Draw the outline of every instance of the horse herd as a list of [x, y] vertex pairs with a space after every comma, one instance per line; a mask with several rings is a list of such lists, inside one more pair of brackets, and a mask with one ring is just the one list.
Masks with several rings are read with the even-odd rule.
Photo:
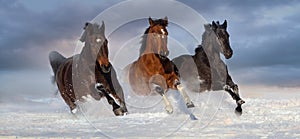
[[[238, 87], [233, 81], [231, 77], [228, 73], [227, 67], [220, 57], [221, 52], [227, 59], [231, 58], [233, 52], [230, 46], [229, 39], [229, 35], [227, 31], [227, 20], [222, 24], [213, 21], [212, 24], [204, 24], [205, 31], [202, 37], [202, 44], [197, 47], [194, 55], [182, 55], [171, 60], [168, 58], [169, 52], [167, 45], [167, 41], [168, 31], [167, 32], [168, 21], [167, 17], [155, 20], [149, 17], [149, 25], [142, 37], [139, 58], [124, 68], [125, 78], [135, 94], [143, 96], [156, 95], [160, 95], [163, 99], [165, 106], [165, 110], [169, 113], [173, 113], [173, 108], [166, 94], [169, 89], [174, 89], [179, 91], [185, 102], [187, 108], [195, 107], [185, 90], [192, 90], [192, 92], [200, 92], [212, 90], [224, 90], [229, 93], [236, 102], [237, 106], [235, 111], [241, 114], [242, 110], [241, 105], [246, 102], [240, 98]], [[86, 96], [90, 96], [99, 101], [104, 96], [110, 105], [112, 105], [113, 111], [116, 116], [124, 115], [128, 112], [126, 106], [123, 90], [118, 80], [116, 72], [109, 60], [108, 41], [105, 36], [105, 25], [102, 20], [102, 25], [95, 23], [85, 23], [84, 32], [80, 39], [84, 44], [81, 53], [67, 58], [55, 51], [50, 52], [49, 57], [50, 62], [54, 75], [54, 79], [57, 84], [60, 94], [68, 106], [73, 114], [78, 110], [77, 101], [85, 101]]]

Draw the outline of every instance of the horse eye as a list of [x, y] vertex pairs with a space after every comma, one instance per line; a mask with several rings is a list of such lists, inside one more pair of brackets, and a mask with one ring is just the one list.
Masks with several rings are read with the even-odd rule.
[[102, 40], [98, 38], [96, 40], [97, 44], [98, 43]]

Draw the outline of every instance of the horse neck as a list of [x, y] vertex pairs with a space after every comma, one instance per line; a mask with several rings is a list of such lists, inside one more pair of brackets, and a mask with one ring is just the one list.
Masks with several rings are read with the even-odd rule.
[[203, 34], [202, 39], [202, 44], [201, 44], [203, 49], [204, 49], [205, 52], [208, 57], [215, 60], [219, 60], [220, 58], [220, 53], [216, 48], [217, 46], [215, 45], [218, 45], [215, 39], [214, 40], [215, 36], [214, 37], [213, 33], [207, 33], [207, 32]]
[[142, 44], [140, 51], [140, 55], [152, 53], [157, 53], [155, 52], [154, 52], [152, 48], [154, 47], [158, 47], [157, 46], [153, 46], [151, 35], [147, 34], [146, 33], [143, 37]]
[[144, 34], [142, 37], [141, 46], [139, 52], [140, 50], [139, 56], [141, 56], [144, 52], [147, 46], [146, 45], [147, 40], [146, 42], [147, 38], [147, 34]]
[[92, 61], [96, 60], [97, 56], [97, 53], [93, 53], [93, 51], [91, 47], [93, 47], [89, 44], [85, 44], [85, 45], [82, 50], [80, 54], [80, 58], [79, 56], [80, 61], [90, 62], [94, 62]]

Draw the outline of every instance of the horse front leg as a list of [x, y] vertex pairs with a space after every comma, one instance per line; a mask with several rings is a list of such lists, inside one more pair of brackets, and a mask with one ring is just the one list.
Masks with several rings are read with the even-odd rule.
[[115, 96], [110, 93], [107, 92], [109, 92], [107, 88], [106, 90], [104, 86], [102, 83], [96, 83], [95, 86], [95, 88], [97, 91], [101, 96], [105, 96], [109, 104], [112, 105], [114, 114], [117, 116], [121, 116], [125, 114], [121, 107], [120, 106], [121, 103], [120, 103], [119, 99], [115, 97]]
[[233, 92], [230, 86], [226, 85], [225, 84], [224, 89], [225, 91], [229, 93], [234, 100], [236, 100], [237, 107], [235, 108], [237, 109], [235, 109], [238, 114], [242, 114], [242, 110], [241, 106], [244, 102], [245, 104], [245, 101], [241, 99], [238, 95]]
[[169, 114], [173, 113], [173, 109], [172, 105], [171, 105], [169, 100], [165, 94], [162, 95], [165, 105], [166, 105], [165, 109]]
[[246, 102], [240, 98], [238, 86], [239, 85], [235, 84], [232, 86], [231, 87], [233, 91], [239, 98], [237, 101], [238, 104], [242, 105], [242, 104]]
[[241, 105], [245, 103], [245, 101], [240, 98], [239, 92], [238, 85], [233, 82], [231, 77], [228, 73], [227, 75], [227, 79], [225, 87], [224, 85], [224, 90], [229, 93], [234, 100], [236, 100], [237, 107], [235, 108], [237, 109], [235, 109], [238, 114], [241, 114], [242, 112], [242, 110]]
[[190, 98], [187, 94], [182, 84], [177, 80], [176, 79], [175, 85], [178, 90], [183, 97], [186, 104], [187, 108], [191, 108], [195, 107], [193, 103], [190, 99]]
[[[114, 102], [112, 104], [114, 113], [117, 115], [127, 115], [127, 111], [128, 112], [124, 101], [121, 100], [119, 96], [115, 93], [108, 93], [109, 98], [110, 96], [109, 101], [110, 101]], [[110, 92], [109, 90], [108, 92]]]

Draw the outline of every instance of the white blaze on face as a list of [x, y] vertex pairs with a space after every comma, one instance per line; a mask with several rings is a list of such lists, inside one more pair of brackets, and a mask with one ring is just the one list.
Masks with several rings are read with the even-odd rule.
[[161, 30], [162, 34], [162, 38], [164, 38], [166, 33], [162, 28]]
[[162, 28], [161, 31], [164, 36], [165, 34], [165, 32]]

